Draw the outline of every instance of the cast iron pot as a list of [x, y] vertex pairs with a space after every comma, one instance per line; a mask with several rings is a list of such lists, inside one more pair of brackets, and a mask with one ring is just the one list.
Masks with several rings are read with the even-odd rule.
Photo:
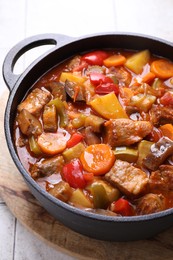
[[[13, 140], [13, 123], [15, 118], [17, 106], [22, 100], [31, 86], [45, 73], [54, 66], [71, 57], [82, 52], [89, 51], [94, 49], [111, 48], [120, 48], [138, 50], [149, 49], [154, 54], [168, 58], [173, 60], [173, 44], [157, 38], [140, 35], [121, 33], [106, 33], [102, 34], [91, 35], [79, 38], [72, 38], [64, 35], [54, 34], [37, 35], [33, 37], [23, 40], [10, 50], [5, 59], [3, 66], [3, 73], [4, 79], [10, 92], [5, 114], [5, 131], [8, 147], [12, 158], [27, 184], [31, 192], [47, 211], [63, 224], [77, 232], [97, 239], [113, 241], [126, 241], [144, 239], [155, 235], [173, 225], [173, 209], [166, 210], [161, 212], [143, 216], [123, 217], [116, 217], [99, 215], [83, 211], [73, 207], [58, 200], [53, 197], [41, 188], [29, 175], [18, 158]], [[13, 74], [13, 68], [16, 62], [23, 53], [35, 47], [47, 44], [53, 44], [54, 47], [35, 61], [20, 75]]]

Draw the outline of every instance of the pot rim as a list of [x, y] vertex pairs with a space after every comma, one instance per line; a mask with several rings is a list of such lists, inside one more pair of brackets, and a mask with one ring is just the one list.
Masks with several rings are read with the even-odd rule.
[[[56, 51], [57, 49], [62, 48], [74, 42], [84, 40], [88, 38], [116, 35], [117, 36], [129, 36], [142, 38], [146, 38], [150, 40], [158, 41], [169, 46], [173, 47], [173, 43], [160, 38], [138, 33], [120, 32], [108, 32], [104, 33], [91, 34], [80, 37], [74, 38], [67, 36], [67, 40], [61, 46], [57, 46], [49, 51], [42, 55], [31, 64], [26, 69], [21, 75], [19, 75], [9, 95], [5, 111], [4, 124], [6, 140], [8, 148], [10, 152], [12, 158], [18, 170], [22, 175], [26, 182], [32, 185], [32, 187], [54, 204], [66, 210], [81, 216], [96, 220], [107, 222], [125, 223], [126, 222], [138, 222], [151, 221], [154, 219], [159, 219], [169, 215], [173, 214], [173, 208], [168, 209], [163, 211], [146, 215], [136, 216], [110, 216], [93, 213], [77, 208], [66, 203], [56, 198], [51, 195], [46, 191], [39, 186], [36, 181], [32, 179], [32, 178], [22, 164], [19, 158], [15, 149], [12, 138], [10, 128], [10, 116], [12, 103], [18, 89], [22, 81], [35, 65], [37, 64], [50, 54]], [[50, 70], [51, 68], [47, 69]]]

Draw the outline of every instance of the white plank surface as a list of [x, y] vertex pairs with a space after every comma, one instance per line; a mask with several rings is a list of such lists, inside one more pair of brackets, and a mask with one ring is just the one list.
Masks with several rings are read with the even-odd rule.
[[[173, 42], [173, 34], [172, 30], [173, 20], [173, 0], [130, 0], [90, 0], [86, 1], [78, 0], [17, 0], [0, 0], [0, 66], [2, 66], [2, 62], [8, 50], [15, 44], [24, 38], [32, 35], [44, 33], [60, 33], [72, 36], [77, 36], [100, 32], [121, 31], [143, 33], [160, 37]], [[56, 251], [33, 235], [14, 218], [0, 197], [0, 260], [45, 260], [49, 259], [68, 260], [75, 259], [71, 257]], [[24, 66], [31, 62], [35, 54], [32, 54], [17, 64], [15, 72], [22, 72]], [[6, 87], [1, 74], [0, 81], [0, 96]]]

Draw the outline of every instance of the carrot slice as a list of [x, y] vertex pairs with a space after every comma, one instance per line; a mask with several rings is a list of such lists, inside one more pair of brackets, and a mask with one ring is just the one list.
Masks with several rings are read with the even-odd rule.
[[113, 152], [110, 147], [106, 144], [95, 144], [87, 147], [81, 155], [80, 158], [82, 164], [85, 171], [91, 172], [95, 175], [102, 175], [109, 171], [113, 165], [115, 161], [115, 156]]
[[48, 155], [53, 155], [57, 154], [61, 152], [66, 148], [67, 138], [64, 134], [60, 132], [61, 133], [42, 133], [38, 138], [38, 144], [43, 153], [50, 154]]
[[160, 126], [160, 128], [161, 132], [162, 130], [163, 135], [171, 139], [172, 141], [173, 139], [173, 125], [171, 124], [167, 124]]
[[142, 83], [148, 83], [154, 79], [156, 77], [154, 73], [153, 72], [149, 72], [143, 76], [142, 79]]
[[103, 63], [106, 67], [119, 66], [124, 64], [126, 60], [126, 59], [123, 55], [117, 54], [115, 54], [111, 56], [104, 60]]
[[165, 79], [169, 78], [173, 76], [173, 63], [172, 63], [169, 61], [162, 59], [158, 59], [160, 60], [156, 60], [152, 62], [150, 70], [158, 77], [164, 79]]

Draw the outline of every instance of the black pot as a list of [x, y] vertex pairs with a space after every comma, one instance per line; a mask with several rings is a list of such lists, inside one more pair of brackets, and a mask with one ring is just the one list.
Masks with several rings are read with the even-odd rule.
[[[77, 232], [97, 239], [115, 241], [126, 241], [144, 239], [155, 235], [173, 225], [173, 209], [166, 210], [161, 212], [143, 216], [123, 217], [117, 217], [98, 215], [80, 210], [58, 200], [53, 197], [45, 191], [32, 179], [24, 168], [18, 157], [13, 140], [13, 127], [17, 106], [20, 103], [30, 87], [46, 72], [56, 65], [76, 54], [94, 49], [109, 48], [119, 48], [137, 50], [149, 49], [153, 54], [165, 57], [173, 61], [173, 44], [157, 38], [140, 35], [121, 33], [104, 33], [77, 38], [73, 38], [63, 35], [53, 34], [39, 35], [26, 39], [18, 44], [10, 50], [5, 59], [3, 66], [3, 73], [4, 79], [10, 91], [9, 99], [6, 107], [5, 118], [5, 131], [8, 147], [12, 157], [18, 169], [24, 178], [32, 193], [47, 211], [63, 224]], [[14, 75], [13, 70], [14, 65], [20, 56], [28, 50], [40, 45], [55, 44], [53, 48], [30, 65], [21, 75]]]

